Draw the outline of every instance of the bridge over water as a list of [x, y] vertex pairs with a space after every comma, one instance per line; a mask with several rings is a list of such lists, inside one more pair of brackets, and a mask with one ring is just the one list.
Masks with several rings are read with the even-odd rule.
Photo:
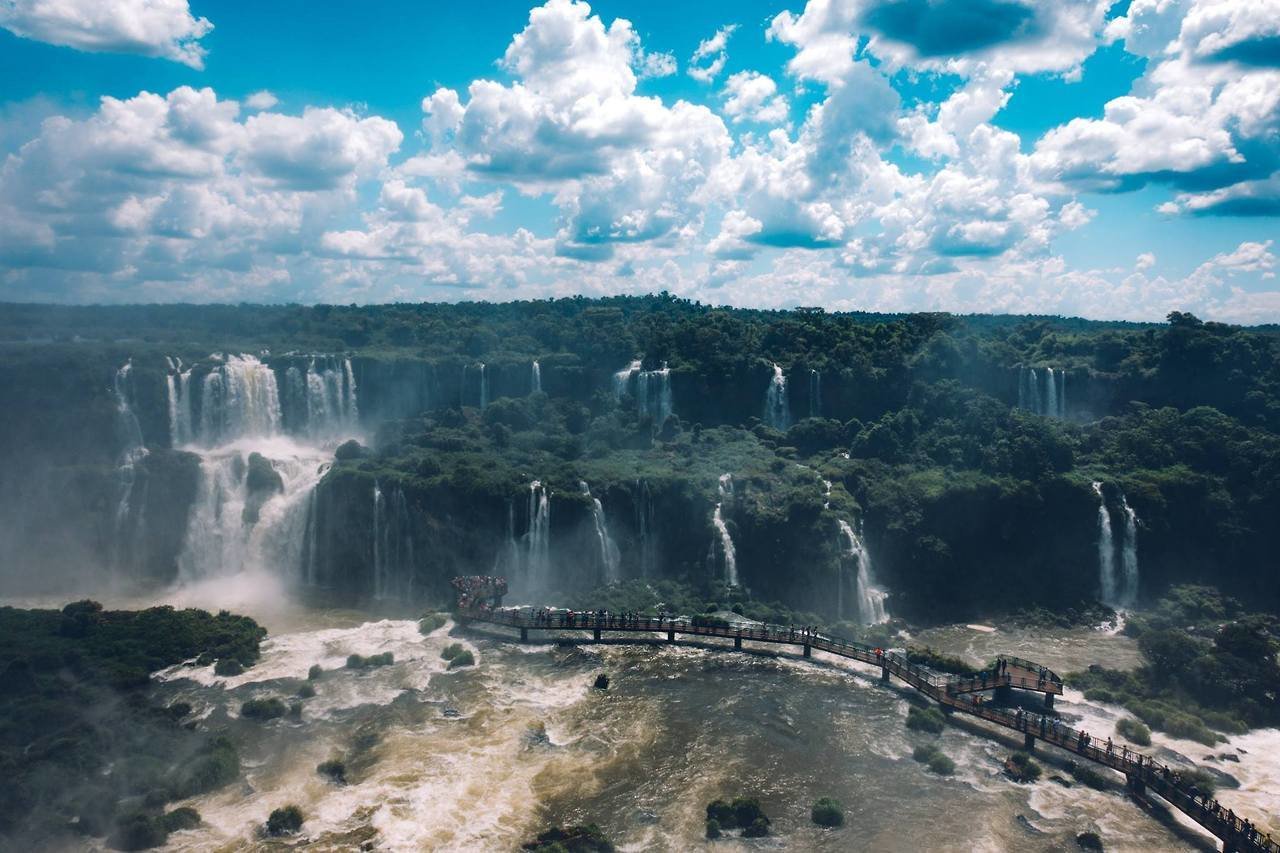
[[1000, 655], [998, 667], [975, 677], [941, 675], [892, 652], [807, 629], [769, 625], [733, 625], [707, 618], [625, 617], [613, 613], [540, 610], [529, 608], [493, 608], [496, 596], [484, 602], [472, 597], [472, 606], [460, 607], [456, 615], [460, 624], [476, 623], [518, 629], [520, 641], [529, 642], [531, 632], [589, 631], [597, 642], [607, 637], [625, 640], [678, 642], [679, 637], [703, 637], [733, 640], [733, 649], [742, 650], [744, 641], [800, 647], [806, 659], [814, 649], [879, 668], [883, 682], [895, 677], [938, 704], [944, 713], [964, 713], [1022, 734], [1028, 751], [1039, 740], [1125, 775], [1127, 788], [1138, 796], [1153, 792], [1219, 839], [1224, 853], [1280, 853], [1280, 845], [1183, 779], [1177, 771], [1123, 745], [1100, 743], [1084, 731], [1062, 727], [1053, 716], [997, 707], [986, 701], [986, 691], [996, 691], [998, 695], [1016, 689], [1043, 693], [1046, 709], [1052, 708], [1054, 696], [1063, 694], [1062, 678], [1047, 668], [1012, 655]]

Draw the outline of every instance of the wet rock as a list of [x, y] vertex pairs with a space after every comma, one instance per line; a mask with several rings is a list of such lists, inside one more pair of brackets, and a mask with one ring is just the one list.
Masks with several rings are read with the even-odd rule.
[[525, 739], [529, 746], [542, 746], [551, 744], [546, 729], [545, 723], [539, 721], [530, 725], [526, 732]]
[[1092, 832], [1083, 832], [1076, 835], [1076, 844], [1081, 850], [1094, 851], [1101, 853], [1104, 849], [1100, 836], [1096, 833]]
[[1016, 822], [1025, 829], [1033, 834], [1042, 835], [1043, 831], [1034, 826], [1024, 814], [1020, 813], [1016, 815]]
[[1054, 774], [1049, 777], [1049, 780], [1058, 784], [1066, 788], [1070, 788], [1073, 787], [1073, 783], [1060, 775]]
[[1218, 756], [1221, 760], [1233, 762], [1239, 763], [1239, 757], [1236, 755], [1228, 753], [1224, 753]]
[[460, 718], [462, 715], [460, 711], [455, 708], [447, 707], [442, 710], [442, 715], [447, 718], [454, 719]]
[[610, 680], [607, 674], [601, 673], [596, 678], [594, 682], [594, 688], [601, 690], [606, 690], [609, 688]]

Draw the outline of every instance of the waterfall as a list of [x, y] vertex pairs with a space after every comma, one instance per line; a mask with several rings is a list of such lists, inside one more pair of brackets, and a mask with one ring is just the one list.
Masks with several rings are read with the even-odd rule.
[[115, 423], [118, 443], [121, 449], [116, 458], [115, 477], [117, 490], [112, 542], [112, 563], [115, 568], [137, 569], [145, 544], [145, 494], [146, 482], [144, 478], [142, 499], [133, 501], [138, 466], [149, 453], [144, 445], [140, 427], [132, 402], [132, 363], [130, 359], [115, 372], [112, 386], [116, 409]]
[[764, 419], [767, 424], [777, 430], [784, 431], [791, 426], [791, 417], [787, 389], [787, 381], [784, 371], [778, 364], [774, 363], [772, 378], [766, 391], [764, 410]]
[[523, 538], [524, 549], [523, 560], [523, 577], [519, 579], [526, 594], [546, 591], [550, 576], [550, 518], [551, 510], [548, 490], [539, 480], [530, 482], [528, 501], [528, 526]]
[[1136, 603], [1139, 590], [1139, 572], [1137, 550], [1137, 519], [1136, 514], [1127, 501], [1123, 493], [1120, 494], [1121, 508], [1125, 521], [1122, 548], [1121, 572], [1119, 588], [1121, 602], [1130, 607]]
[[583, 495], [591, 501], [594, 527], [599, 545], [603, 578], [604, 582], [611, 585], [617, 583], [621, 580], [620, 571], [620, 552], [608, 531], [607, 520], [602, 503], [599, 499], [592, 496], [589, 486], [585, 481], [580, 481], [580, 488]]
[[167, 358], [169, 370], [166, 376], [166, 384], [171, 447], [178, 448], [193, 441], [190, 384], [192, 370], [188, 366], [184, 371], [181, 358]]
[[206, 375], [202, 383], [199, 437], [206, 446], [220, 444], [243, 437], [276, 435], [280, 430], [281, 409], [275, 373], [255, 357], [247, 355], [229, 355], [221, 364]]
[[[1139, 588], [1139, 573], [1136, 547], [1137, 531], [1137, 518], [1124, 495], [1120, 493], [1121, 509], [1125, 520], [1120, 543], [1114, 541], [1110, 510], [1107, 504], [1102, 483], [1095, 481], [1091, 484], [1099, 500], [1098, 517], [1098, 549], [1101, 596], [1104, 603], [1116, 609], [1125, 609], [1133, 606], [1136, 601]], [[1120, 570], [1117, 574], [1117, 549], [1120, 553]]]
[[640, 572], [641, 577], [648, 578], [652, 576], [656, 567], [656, 533], [654, 519], [654, 502], [647, 480], [637, 480], [635, 497], [636, 527], [638, 533]]
[[[304, 394], [308, 434], [315, 438], [347, 437], [358, 426], [358, 409], [356, 385], [350, 359], [344, 359], [339, 363], [332, 359], [321, 359], [318, 365], [316, 358], [312, 358], [308, 365], [304, 381]], [[291, 367], [286, 373], [289, 382], [298, 379], [296, 368]]]
[[489, 400], [489, 392], [487, 372], [485, 363], [479, 362], [479, 406], [482, 411], [487, 407]]
[[1021, 367], [1019, 376], [1018, 389], [1018, 407], [1042, 416], [1054, 418], [1064, 418], [1066, 414], [1065, 382], [1066, 376], [1065, 370], [1056, 370], [1052, 367], [1038, 368]]
[[[734, 496], [734, 487], [731, 474], [726, 473], [720, 476], [718, 486], [720, 501], [716, 503], [713, 514], [712, 523], [717, 531], [724, 563], [724, 575], [726, 584], [733, 587], [739, 586], [739, 582], [736, 564], [736, 550], [723, 515], [723, 503]], [[709, 560], [714, 567], [715, 561], [715, 543], [713, 539]]]
[[531, 380], [530, 393], [537, 393], [542, 392], [541, 371], [539, 361], [533, 360], [531, 366]]
[[848, 522], [839, 519], [838, 524], [846, 543], [846, 557], [857, 561], [857, 597], [859, 621], [865, 624], [880, 624], [888, 621], [889, 617], [886, 604], [887, 593], [875, 585], [873, 568], [870, 554], [863, 539]]
[[414, 564], [414, 553], [408, 507], [403, 491], [398, 486], [393, 490], [389, 500], [376, 479], [373, 489], [373, 526], [372, 537], [373, 559], [373, 591], [375, 599], [412, 598]]
[[821, 373], [811, 368], [809, 376], [809, 416], [815, 418], [822, 416], [822, 404]]
[[625, 396], [629, 388], [632, 377], [642, 371], [642, 361], [637, 359], [630, 362], [628, 366], [616, 372], [613, 376], [613, 382], [615, 397], [620, 400]]
[[615, 397], [621, 401], [629, 391], [633, 391], [639, 417], [651, 417], [655, 429], [660, 428], [673, 413], [672, 395], [670, 381], [670, 369], [666, 363], [658, 370], [644, 370], [642, 360], [632, 360], [625, 368], [614, 373], [613, 378], [613, 386]]

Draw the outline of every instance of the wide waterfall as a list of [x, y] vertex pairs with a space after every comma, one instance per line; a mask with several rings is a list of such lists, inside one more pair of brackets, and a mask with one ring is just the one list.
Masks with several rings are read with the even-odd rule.
[[602, 580], [607, 584], [613, 584], [621, 581], [620, 564], [620, 551], [609, 533], [605, 512], [601, 500], [592, 496], [589, 486], [584, 480], [579, 484], [583, 495], [591, 501], [594, 527], [599, 546], [602, 575]]
[[641, 360], [633, 360], [628, 366], [616, 372], [613, 377], [614, 394], [621, 401], [629, 391], [634, 394], [638, 414], [642, 417], [651, 417], [655, 427], [660, 427], [673, 412], [673, 407], [669, 367], [664, 363], [661, 369], [645, 371]]
[[139, 422], [133, 407], [132, 392], [132, 360], [129, 360], [116, 371], [113, 381], [113, 393], [115, 405], [115, 421], [119, 451], [117, 455], [115, 471], [116, 487], [116, 507], [113, 523], [113, 544], [112, 563], [114, 568], [119, 569], [129, 566], [138, 567], [142, 561], [145, 538], [145, 496], [146, 480], [143, 481], [143, 494], [134, 496], [138, 465], [149, 454], [144, 444]]
[[809, 416], [815, 418], [822, 416], [822, 392], [821, 373], [815, 369], [811, 369], [809, 375]]
[[530, 393], [537, 393], [542, 392], [541, 370], [538, 360], [533, 360], [531, 364], [531, 374]]
[[214, 364], [205, 375], [172, 358], [166, 384], [171, 443], [200, 455], [199, 480], [178, 559], [179, 578], [188, 584], [252, 571], [285, 578], [300, 575], [308, 585], [316, 584], [318, 535], [316, 487], [329, 466], [334, 445], [358, 432], [357, 386], [350, 360], [321, 356], [309, 358], [305, 370], [295, 364], [284, 371], [285, 391], [295, 412], [290, 431], [307, 441], [286, 437], [281, 395], [275, 371], [252, 355], [211, 355]]
[[856, 588], [859, 621], [864, 624], [880, 624], [888, 621], [889, 617], [886, 603], [887, 593], [875, 585], [873, 568], [870, 554], [863, 539], [848, 522], [842, 519], [838, 521], [839, 528], [846, 544], [846, 557], [857, 561]]
[[412, 599], [415, 564], [411, 522], [407, 501], [401, 488], [392, 488], [389, 499], [376, 479], [373, 489], [373, 590], [375, 599]]
[[1018, 392], [1018, 407], [1046, 417], [1065, 418], [1066, 406], [1065, 385], [1066, 379], [1065, 371], [1050, 367], [1040, 368], [1024, 367], [1020, 369]]
[[[723, 504], [734, 496], [734, 486], [731, 474], [726, 473], [720, 476], [718, 484], [718, 492], [720, 499], [715, 506], [712, 519], [713, 525], [717, 532], [723, 561], [725, 582], [732, 587], [739, 587], [739, 582], [736, 564], [736, 550], [723, 515]], [[714, 568], [716, 554], [715, 547], [716, 543], [713, 539], [708, 561]]]
[[766, 391], [764, 410], [764, 421], [770, 426], [783, 432], [791, 426], [791, 416], [788, 396], [787, 379], [782, 367], [775, 363], [772, 367], [773, 371], [772, 377]]
[[[1137, 530], [1137, 517], [1124, 496], [1120, 493], [1121, 509], [1124, 519], [1121, 542], [1115, 543], [1110, 510], [1107, 503], [1102, 483], [1095, 481], [1091, 484], [1099, 500], [1098, 517], [1098, 548], [1101, 597], [1104, 603], [1116, 609], [1126, 609], [1132, 607], [1136, 601], [1139, 588], [1139, 572], [1136, 546]], [[1120, 556], [1120, 571], [1117, 572], [1117, 550]]]

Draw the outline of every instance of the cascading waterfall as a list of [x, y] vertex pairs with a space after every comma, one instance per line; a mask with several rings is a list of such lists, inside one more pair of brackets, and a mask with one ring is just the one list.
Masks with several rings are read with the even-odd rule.
[[533, 360], [531, 366], [531, 376], [530, 393], [537, 393], [542, 392], [541, 371], [539, 361]]
[[116, 408], [116, 424], [117, 440], [121, 449], [117, 456], [115, 472], [117, 495], [112, 543], [113, 547], [112, 562], [116, 569], [127, 567], [131, 563], [136, 566], [141, 557], [145, 542], [145, 492], [135, 501], [134, 493], [138, 466], [148, 453], [143, 441], [139, 422], [132, 404], [132, 363], [130, 359], [116, 371], [113, 381], [113, 392]]
[[809, 416], [816, 418], [822, 416], [822, 403], [821, 372], [811, 368], [809, 376]]
[[487, 371], [485, 363], [479, 362], [479, 406], [482, 411], [487, 407], [489, 400], [489, 391]]
[[550, 580], [550, 492], [539, 480], [530, 482], [528, 501], [528, 527], [523, 539], [524, 550], [522, 562], [522, 585], [526, 593], [545, 591]]
[[[723, 557], [725, 582], [732, 587], [739, 587], [739, 582], [736, 564], [736, 550], [723, 515], [723, 504], [734, 496], [734, 487], [731, 474], [726, 473], [720, 476], [718, 486], [720, 500], [715, 505], [712, 522], [717, 532]], [[710, 565], [715, 566], [715, 541], [713, 540], [709, 557]]]
[[317, 485], [328, 468], [334, 443], [353, 434], [358, 426], [357, 388], [350, 360], [320, 356], [310, 359], [304, 372], [296, 366], [284, 372], [291, 399], [305, 409], [306, 422], [290, 425], [315, 443], [301, 443], [283, 435], [282, 407], [275, 371], [252, 355], [213, 355], [214, 366], [196, 383], [180, 360], [171, 360], [167, 385], [172, 443], [196, 451], [200, 457], [199, 481], [178, 560], [179, 578], [186, 583], [226, 577], [246, 571], [302, 578], [309, 586], [319, 583], [317, 550], [320, 544]]
[[880, 624], [888, 621], [889, 617], [886, 604], [887, 593], [875, 585], [871, 557], [863, 539], [846, 520], [839, 520], [838, 525], [846, 544], [846, 557], [857, 561], [856, 590], [859, 621], [864, 624]]
[[1125, 521], [1121, 557], [1120, 600], [1127, 606], [1132, 606], [1137, 600], [1139, 589], [1139, 572], [1137, 550], [1137, 515], [1128, 503], [1126, 497], [1121, 493], [1121, 508]]
[[281, 407], [275, 373], [255, 357], [247, 355], [230, 355], [204, 377], [201, 392], [200, 425], [198, 439], [207, 446], [223, 444], [244, 436], [269, 436], [279, 433], [281, 422]]
[[791, 426], [791, 417], [787, 389], [787, 379], [782, 367], [774, 362], [772, 378], [766, 391], [764, 410], [764, 419], [767, 424], [777, 430], [784, 431]]
[[1018, 388], [1018, 407], [1046, 417], [1065, 418], [1066, 406], [1065, 390], [1066, 374], [1065, 370], [1056, 370], [1052, 367], [1038, 368], [1021, 367]]
[[391, 491], [389, 500], [376, 479], [373, 490], [373, 583], [375, 599], [411, 598], [413, 593], [414, 553], [408, 505], [402, 489], [396, 487]]
[[603, 579], [606, 584], [615, 584], [621, 580], [620, 565], [620, 552], [609, 532], [605, 513], [601, 500], [592, 496], [589, 486], [584, 480], [579, 484], [583, 495], [591, 501], [594, 527], [599, 545]]
[[[1094, 481], [1092, 487], [1099, 500], [1098, 517], [1098, 547], [1101, 596], [1104, 603], [1116, 609], [1126, 609], [1132, 607], [1136, 601], [1139, 588], [1139, 573], [1137, 553], [1137, 517], [1124, 495], [1120, 494], [1121, 509], [1124, 519], [1121, 542], [1115, 543], [1110, 511], [1101, 482]], [[1117, 572], [1117, 551], [1120, 556], [1119, 572]]]
[[642, 361], [637, 359], [630, 362], [627, 366], [613, 375], [614, 396], [621, 401], [632, 387], [634, 379], [634, 393], [638, 415], [651, 417], [655, 427], [660, 427], [673, 412], [672, 395], [670, 381], [670, 370], [665, 361], [661, 369], [648, 371], [644, 370]]

